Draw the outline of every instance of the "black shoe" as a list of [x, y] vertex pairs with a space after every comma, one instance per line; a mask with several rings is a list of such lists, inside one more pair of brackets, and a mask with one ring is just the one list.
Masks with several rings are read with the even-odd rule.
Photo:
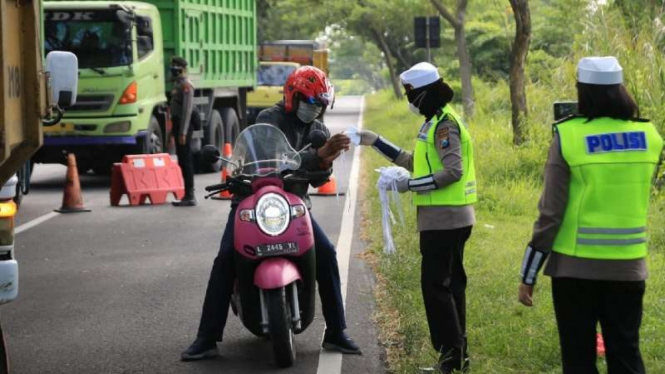
[[191, 198], [186, 197], [181, 200], [177, 200], [172, 202], [172, 205], [177, 207], [192, 206], [196, 206], [197, 202], [195, 198], [191, 197]]
[[186, 350], [181, 353], [181, 361], [190, 361], [199, 360], [217, 357], [219, 355], [217, 347], [216, 341], [211, 339], [198, 337]]
[[441, 374], [447, 374], [468, 373], [470, 365], [470, 361], [468, 357], [460, 358], [455, 358], [448, 356], [441, 359], [438, 365]]
[[355, 342], [350, 338], [347, 335], [344, 331], [336, 331], [326, 330], [323, 341], [322, 347], [327, 350], [333, 350], [338, 351], [345, 354], [362, 354], [361, 350]]

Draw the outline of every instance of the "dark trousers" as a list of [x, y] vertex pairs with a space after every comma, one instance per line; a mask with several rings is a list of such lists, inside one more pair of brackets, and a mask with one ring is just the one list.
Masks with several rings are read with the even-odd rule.
[[[236, 208], [231, 209], [222, 239], [219, 252], [214, 262], [207, 287], [198, 333], [198, 337], [204, 337], [221, 341], [228, 314], [235, 276], [234, 261], [234, 219]], [[315, 239], [316, 257], [316, 273], [323, 314], [328, 329], [339, 331], [346, 329], [346, 325], [341, 290], [339, 271], [334, 247], [318, 224], [312, 218], [312, 226]]]
[[[182, 145], [179, 143], [180, 131], [179, 126], [174, 125], [173, 130], [176, 148], [176, 154], [178, 158], [178, 163], [181, 169], [183, 175], [185, 191], [185, 196], [194, 198], [194, 179], [193, 156], [191, 150], [191, 144], [193, 133], [193, 127], [190, 125], [188, 129], [186, 140], [186, 144]], [[180, 123], [180, 119], [174, 116], [172, 119], [173, 124]]]
[[465, 292], [467, 284], [467, 279], [463, 264], [464, 246], [472, 231], [472, 225], [461, 229], [447, 230], [425, 231], [420, 232], [420, 250], [422, 255], [421, 274], [421, 286], [431, 338], [434, 349], [443, 354], [454, 354], [465, 353], [466, 337], [466, 307]]
[[605, 345], [608, 374], [646, 374], [639, 347], [639, 331], [642, 319], [642, 302], [645, 290], [645, 282], [600, 281], [569, 278], [552, 278], [552, 293], [560, 340], [563, 370], [563, 374], [599, 374], [596, 365], [596, 324], [600, 324]]

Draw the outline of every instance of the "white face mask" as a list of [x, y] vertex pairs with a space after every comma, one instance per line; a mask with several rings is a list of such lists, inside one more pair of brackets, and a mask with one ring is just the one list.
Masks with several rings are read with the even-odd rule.
[[[417, 96], [414, 100], [414, 103], [409, 103], [409, 107], [410, 111], [416, 115], [420, 116], [422, 114], [419, 109], [419, 107], [427, 92], [428, 91], [423, 91], [422, 93]], [[418, 106], [415, 105], [416, 101], [418, 104]]]
[[310, 123], [314, 121], [321, 113], [323, 109], [322, 107], [313, 104], [309, 104], [304, 102], [300, 102], [296, 114], [301, 121], [305, 123]]

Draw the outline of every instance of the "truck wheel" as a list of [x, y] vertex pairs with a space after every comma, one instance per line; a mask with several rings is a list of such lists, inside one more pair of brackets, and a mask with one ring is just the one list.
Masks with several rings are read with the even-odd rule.
[[21, 183], [19, 181], [16, 186], [16, 190], [13, 200], [16, 205], [17, 209], [20, 209], [20, 206], [22, 201], [23, 195], [24, 197], [23, 191], [21, 187]]
[[5, 338], [4, 333], [0, 325], [0, 374], [9, 374], [9, 362], [8, 351]]
[[[224, 127], [225, 123], [223, 121], [219, 111], [215, 109], [212, 112], [210, 120], [207, 127], [204, 130], [203, 145], [214, 145], [222, 153], [225, 139], [224, 136]], [[201, 159], [198, 154], [194, 162], [199, 166], [199, 170], [204, 173], [215, 172], [220, 172], [222, 165], [221, 161], [211, 164]]]
[[231, 108], [222, 108], [221, 113], [223, 123], [225, 128], [224, 132], [225, 142], [228, 142], [234, 145], [240, 130], [240, 122], [238, 117], [235, 111]]
[[269, 333], [273, 348], [275, 359], [278, 366], [282, 368], [290, 367], [294, 364], [296, 356], [296, 349], [294, 339], [293, 325], [291, 319], [291, 314], [290, 305], [287, 301], [285, 290], [287, 289], [283, 286], [282, 288], [264, 291], [268, 294], [266, 299], [267, 303], [269, 326]]
[[162, 130], [159, 122], [156, 117], [152, 116], [151, 115], [149, 127], [145, 138], [143, 142], [143, 154], [150, 154], [163, 153], [164, 149], [164, 139]]
[[30, 184], [31, 170], [33, 164], [31, 161], [27, 161], [18, 169], [17, 174], [18, 182], [17, 180], [15, 195], [13, 200], [19, 209], [24, 195], [29, 193], [30, 188]]

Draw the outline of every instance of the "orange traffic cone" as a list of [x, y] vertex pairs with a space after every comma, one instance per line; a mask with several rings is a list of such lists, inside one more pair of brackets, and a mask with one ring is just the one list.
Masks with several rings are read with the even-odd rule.
[[[228, 190], [220, 192], [218, 196], [212, 197], [212, 199], [217, 200], [230, 200], [233, 196]], [[223, 151], [223, 157], [229, 160], [232, 156], [232, 147], [230, 143], [225, 143]], [[228, 174], [224, 161], [222, 165], [221, 176], [221, 182], [223, 183], [226, 181]]]
[[62, 213], [87, 212], [91, 211], [85, 208], [83, 204], [79, 179], [75, 155], [73, 153], [69, 153], [67, 157], [67, 169], [65, 186], [63, 195], [63, 199], [61, 208], [54, 211]]
[[605, 355], [605, 348], [604, 341], [602, 335], [603, 334], [597, 333], [596, 341], [597, 355], [599, 357], [604, 357]]
[[337, 189], [337, 184], [334, 175], [331, 175], [328, 182], [318, 188], [317, 192], [313, 193], [310, 195], [323, 196], [344, 195], [344, 192], [338, 192]]

